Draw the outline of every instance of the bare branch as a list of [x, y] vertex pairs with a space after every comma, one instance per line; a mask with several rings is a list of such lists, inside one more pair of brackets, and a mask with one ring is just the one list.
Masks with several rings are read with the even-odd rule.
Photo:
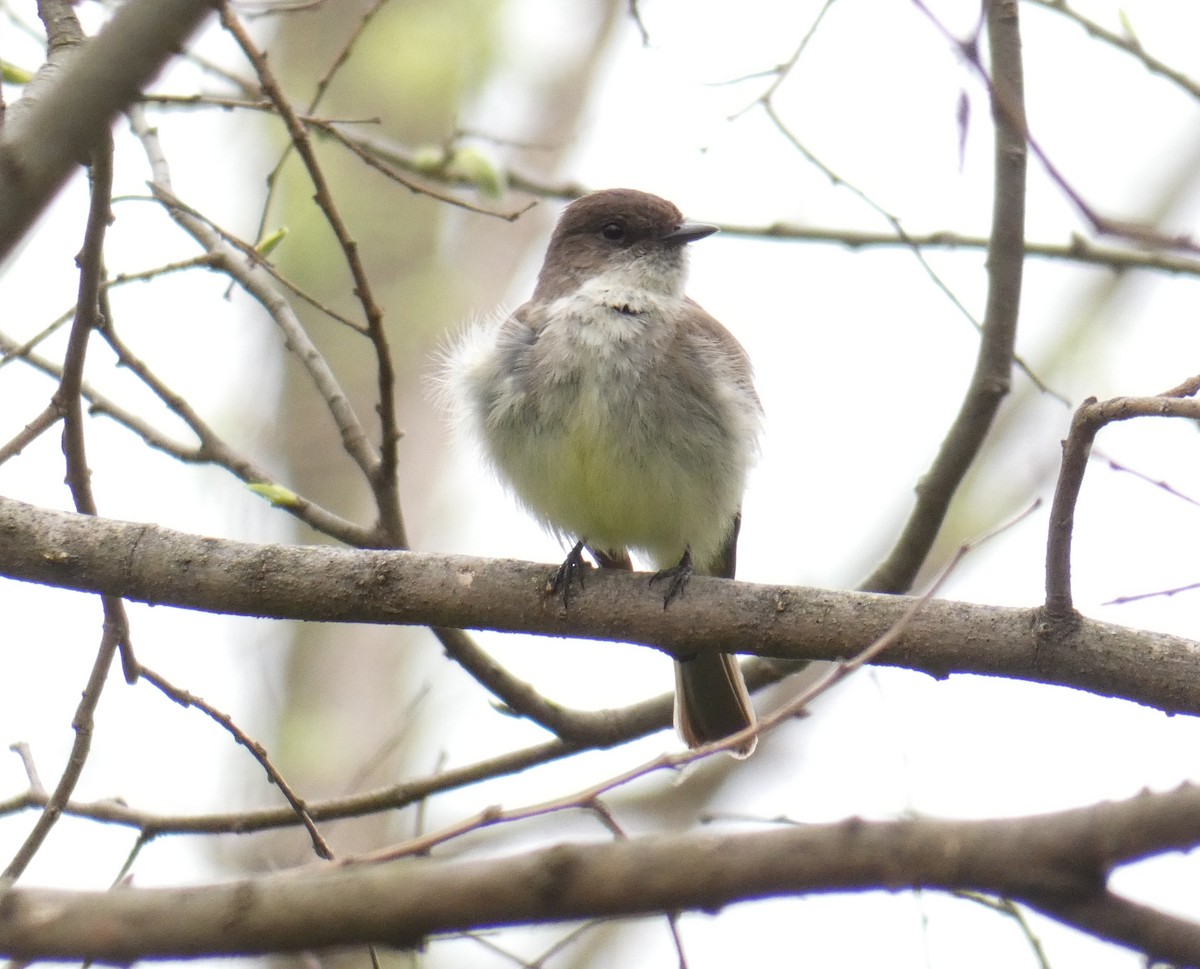
[[0, 889], [0, 950], [15, 958], [89, 959], [125, 963], [144, 958], [298, 951], [371, 943], [416, 948], [434, 933], [687, 910], [712, 911], [737, 901], [823, 892], [913, 888], [962, 889], [1002, 895], [1158, 959], [1189, 965], [1200, 963], [1200, 925], [1122, 899], [1106, 890], [1107, 876], [1116, 866], [1166, 851], [1190, 849], [1200, 842], [1200, 789], [1187, 785], [1176, 790], [1050, 814], [999, 820], [967, 821], [922, 818], [799, 825], [741, 834], [692, 834], [616, 840], [602, 844], [566, 844], [496, 859], [459, 862], [408, 859], [384, 864], [328, 866], [224, 884], [176, 889], [123, 888], [115, 892], [72, 892], [42, 889]]
[[[230, 614], [306, 620], [484, 628], [650, 645], [674, 655], [751, 649], [757, 655], [788, 659], [839, 660], [857, 645], [871, 642], [895, 623], [910, 601], [903, 597], [766, 585], [696, 576], [686, 595], [665, 612], [656, 596], [645, 594], [646, 575], [603, 569], [591, 577], [586, 593], [573, 599], [569, 613], [544, 592], [550, 566], [458, 556], [254, 544], [199, 537], [149, 525], [83, 518], [0, 497], [0, 575], [57, 587], [115, 594], [134, 600]], [[891, 648], [880, 661], [943, 676], [951, 672], [976, 672], [1071, 686], [1105, 696], [1120, 696], [1170, 712], [1200, 713], [1200, 697], [1188, 686], [1200, 673], [1200, 646], [1187, 639], [1085, 620], [1067, 632], [1051, 630], [1039, 611], [933, 600], [917, 615], [902, 641]], [[1157, 658], [1152, 665], [1140, 659], [1150, 652]]]
[[[1169, 249], [1178, 249], [1194, 254], [1200, 253], [1200, 246], [1190, 235], [1165, 233], [1148, 224], [1109, 217], [1100, 212], [1072, 183], [1044, 149], [1039, 140], [1027, 127], [1023, 102], [1009, 97], [1009, 93], [999, 87], [990, 79], [973, 42], [958, 41], [921, 0], [913, 0], [916, 6], [946, 39], [956, 46], [972, 69], [987, 83], [992, 98], [993, 114], [1002, 115], [1006, 123], [1022, 130], [1026, 144], [1051, 180], [1096, 233], [1114, 236], [1139, 245]], [[985, 8], [1000, 7], [1011, 8], [1011, 18], [1015, 25], [1017, 0], [985, 0]]]

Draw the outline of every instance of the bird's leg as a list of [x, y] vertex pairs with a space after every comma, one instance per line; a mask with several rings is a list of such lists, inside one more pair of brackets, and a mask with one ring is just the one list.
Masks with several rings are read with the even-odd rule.
[[609, 550], [601, 550], [588, 545], [587, 550], [594, 560], [599, 564], [601, 568], [631, 571], [633, 567], [629, 553], [627, 549]]
[[650, 582], [652, 588], [659, 580], [666, 580], [668, 584], [666, 593], [664, 597], [664, 611], [675, 598], [682, 594], [693, 573], [693, 564], [689, 546], [687, 547], [677, 565], [671, 568], [658, 571], [651, 577]]
[[582, 556], [586, 541], [580, 540], [574, 546], [565, 560], [551, 578], [550, 585], [550, 592], [555, 595], [560, 593], [564, 608], [568, 607], [571, 588], [572, 583], [577, 579], [582, 591], [584, 584], [584, 578], [588, 565]]

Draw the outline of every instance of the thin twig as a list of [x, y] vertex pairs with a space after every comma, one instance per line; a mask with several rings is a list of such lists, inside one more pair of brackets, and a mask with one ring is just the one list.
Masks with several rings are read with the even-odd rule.
[[[604, 711], [571, 711], [573, 730], [588, 737], [588, 743], [551, 740], [456, 769], [435, 769], [429, 776], [371, 791], [307, 803], [308, 815], [317, 822], [395, 811], [424, 801], [432, 795], [463, 788], [566, 758], [583, 750], [629, 742], [671, 726], [673, 693], [664, 693], [621, 709]], [[286, 828], [300, 823], [295, 813], [286, 808], [194, 815], [166, 815], [140, 810], [113, 800], [68, 803], [63, 812], [72, 816], [137, 828], [149, 837], [164, 835], [245, 833]], [[743, 662], [748, 687], [753, 691], [782, 680], [787, 673], [766, 660]], [[44, 804], [44, 799], [31, 790], [0, 802], [0, 817]]]
[[42, 812], [16, 853], [0, 876], [0, 880], [15, 880], [23, 873], [70, 802], [70, 797], [81, 775], [90, 751], [95, 711], [113, 660], [117, 654], [119, 642], [124, 632], [106, 621], [95, 659], [72, 722], [74, 737], [66, 766], [54, 790], [44, 804]]
[[[175, 392], [151, 370], [148, 364], [130, 350], [117, 334], [109, 319], [99, 332], [114, 352], [120, 365], [136, 375], [170, 411], [180, 418], [199, 439], [198, 447], [184, 450], [161, 435], [146, 433], [152, 430], [138, 420], [130, 421], [126, 416], [98, 403], [92, 409], [116, 419], [143, 438], [148, 444], [187, 462], [210, 464], [223, 468], [247, 484], [281, 487], [268, 472], [231, 446], [200, 416], [186, 399]], [[331, 512], [311, 500], [288, 489], [281, 489], [288, 499], [278, 505], [318, 532], [351, 544], [368, 541], [370, 533], [357, 524]]]
[[[211, 228], [221, 239], [243, 255], [247, 263], [266, 272], [281, 285], [323, 315], [361, 335], [365, 335], [367, 331], [363, 325], [340, 313], [282, 273], [276, 265], [262, 255], [255, 247], [171, 193], [165, 185], [159, 183], [151, 196], [124, 196], [119, 200], [128, 202], [133, 201], [151, 202], [158, 206], [184, 213]], [[211, 251], [195, 258], [212, 271], [226, 272], [228, 262]]]
[[1020, 907], [1010, 899], [1002, 897], [994, 897], [970, 890], [958, 889], [949, 893], [954, 896], [975, 903], [1007, 917], [1014, 921], [1027, 941], [1037, 961], [1039, 969], [1053, 969], [1042, 944]]
[[753, 108], [756, 104], [771, 105], [772, 99], [797, 65], [801, 56], [811, 42], [824, 19], [836, 0], [826, 0], [817, 14], [799, 43], [787, 60], [770, 70], [761, 72], [759, 76], [772, 76], [772, 81], [763, 93], [752, 104], [748, 105], [729, 119], [734, 120]]
[[[305, 803], [308, 816], [316, 823], [362, 817], [381, 812], [393, 812], [423, 801], [431, 796], [517, 773], [573, 755], [579, 750], [554, 739], [461, 767], [436, 771], [430, 775], [371, 791]], [[147, 839], [168, 835], [208, 835], [232, 833], [245, 834], [293, 827], [301, 822], [292, 807], [250, 809], [244, 811], [189, 815], [171, 815], [139, 810], [115, 799], [91, 802], [72, 801], [64, 805], [62, 813], [102, 823], [120, 825], [136, 829]], [[0, 802], [0, 816], [7, 816], [23, 810], [46, 807], [47, 795], [30, 790]]]
[[307, 129], [289, 102], [270, 68], [265, 55], [254, 43], [226, 2], [220, 9], [221, 22], [253, 65], [264, 92], [276, 108], [303, 163], [315, 190], [314, 198], [339, 243], [354, 285], [354, 293], [362, 307], [370, 340], [375, 354], [377, 378], [377, 409], [380, 425], [379, 460], [363, 468], [375, 499], [377, 516], [375, 547], [407, 548], [408, 543], [400, 501], [397, 475], [399, 431], [396, 421], [395, 373], [382, 309], [374, 298], [373, 289], [355, 241], [340, 213], [311, 143]]
[[[81, 387], [81, 396], [88, 404], [88, 414], [99, 414], [109, 417], [142, 439], [148, 446], [186, 463], [198, 463], [208, 460], [197, 446], [183, 444], [168, 437], [139, 416], [134, 414], [95, 390], [85, 381]], [[20, 360], [28, 366], [54, 380], [61, 380], [62, 365], [21, 348]], [[0, 332], [0, 350], [17, 347], [16, 342]]]
[[42, 783], [29, 745], [24, 742], [17, 742], [10, 745], [9, 749], [19, 756], [26, 774], [30, 791], [37, 796], [49, 797]]
[[52, 427], [62, 418], [61, 412], [52, 404], [48, 404], [35, 418], [27, 423], [25, 427], [0, 447], [0, 464], [18, 455], [35, 440]]
[[[76, 309], [72, 306], [33, 336], [21, 343], [0, 333], [0, 367], [29, 357], [33, 350], [74, 318]], [[101, 291], [106, 292], [113, 288], [131, 283], [154, 280], [171, 273], [194, 268], [212, 268], [211, 258], [206, 254], [136, 272], [124, 273], [101, 280]], [[56, 376], [61, 375], [61, 367], [56, 372]]]
[[[363, 13], [322, 77], [318, 81], [314, 95], [310, 102], [307, 114], [311, 115], [319, 105], [335, 75], [348, 60], [357, 41], [386, 0], [375, 0], [375, 4]], [[279, 176], [287, 160], [296, 149], [294, 141], [289, 140], [282, 150], [278, 159], [266, 179], [267, 191], [263, 200], [258, 229], [259, 237], [265, 232], [267, 220], [279, 185]], [[260, 103], [265, 110], [275, 112], [275, 106], [269, 98], [264, 98]]]
[[1134, 57], [1149, 71], [1167, 79], [1194, 98], [1200, 100], [1200, 84], [1149, 53], [1136, 37], [1117, 34], [1068, 6], [1065, 0], [1026, 0], [1031, 3], [1064, 16], [1078, 24], [1091, 36]]
[[[630, 740], [630, 716], [614, 716], [613, 711], [584, 711], [568, 709], [544, 697], [530, 684], [514, 676], [478, 646], [465, 631], [445, 627], [432, 627], [448, 656], [502, 702], [512, 715], [527, 718], [549, 730], [565, 742], [577, 747], [607, 747]], [[664, 698], [655, 698], [648, 709], [654, 720], [660, 719]]]
[[[976, 44], [960, 42], [921, 0], [911, 0], [944, 37], [963, 55], [964, 60], [989, 88], [994, 116], [1022, 132], [1025, 143], [1038, 160], [1046, 174], [1095, 233], [1124, 239], [1143, 246], [1200, 253], [1200, 246], [1190, 235], [1165, 233], [1148, 224], [1113, 218], [1101, 214], [1070, 181], [1029, 129], [1026, 121], [1023, 103], [1008, 91], [997, 86], [980, 59]], [[1011, 20], [1015, 25], [1017, 17], [1017, 0], [986, 0], [985, 7], [990, 10], [1002, 7], [1011, 13]], [[993, 55], [993, 67], [998, 67]]]
[[348, 61], [355, 46], [369, 25], [388, 0], [374, 0], [373, 4], [360, 15], [357, 22], [341, 47], [335, 54], [328, 68], [318, 80], [313, 97], [308, 106], [307, 114], [312, 115], [319, 106], [335, 76]]
[[140, 669], [141, 676], [171, 700], [185, 707], [195, 707], [229, 733], [238, 744], [246, 748], [263, 769], [269, 779], [278, 789], [299, 821], [307, 830], [315, 853], [322, 859], [330, 860], [335, 856], [311, 817], [306, 803], [293, 789], [273, 763], [265, 747], [242, 730], [231, 717], [201, 698], [172, 684], [159, 674], [142, 665]]

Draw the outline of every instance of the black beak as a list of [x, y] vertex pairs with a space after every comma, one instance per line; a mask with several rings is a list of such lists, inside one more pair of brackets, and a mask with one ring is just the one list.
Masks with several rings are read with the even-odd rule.
[[663, 237], [663, 241], [685, 244], [693, 242], [711, 235], [719, 231], [718, 226], [710, 224], [697, 222], [684, 222]]

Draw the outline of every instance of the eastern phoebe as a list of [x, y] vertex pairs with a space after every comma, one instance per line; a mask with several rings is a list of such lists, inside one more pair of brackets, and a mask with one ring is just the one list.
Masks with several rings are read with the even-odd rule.
[[[506, 318], [473, 331], [450, 354], [447, 381], [486, 457], [541, 524], [576, 544], [554, 581], [566, 601], [573, 577], [583, 578], [585, 546], [602, 566], [630, 568], [629, 549], [645, 553], [660, 571], [652, 581], [667, 580], [664, 607], [681, 592], [691, 572], [733, 578], [741, 501], [750, 465], [757, 455], [762, 413], [746, 352], [722, 325], [685, 295], [686, 245], [718, 231], [715, 226], [687, 221], [670, 201], [638, 191], [617, 188], [584, 196], [564, 209], [551, 238], [532, 299]], [[689, 747], [717, 740], [754, 723], [754, 713], [734, 655], [707, 653], [676, 662], [675, 727]], [[753, 740], [740, 751], [746, 757], [755, 749]]]

